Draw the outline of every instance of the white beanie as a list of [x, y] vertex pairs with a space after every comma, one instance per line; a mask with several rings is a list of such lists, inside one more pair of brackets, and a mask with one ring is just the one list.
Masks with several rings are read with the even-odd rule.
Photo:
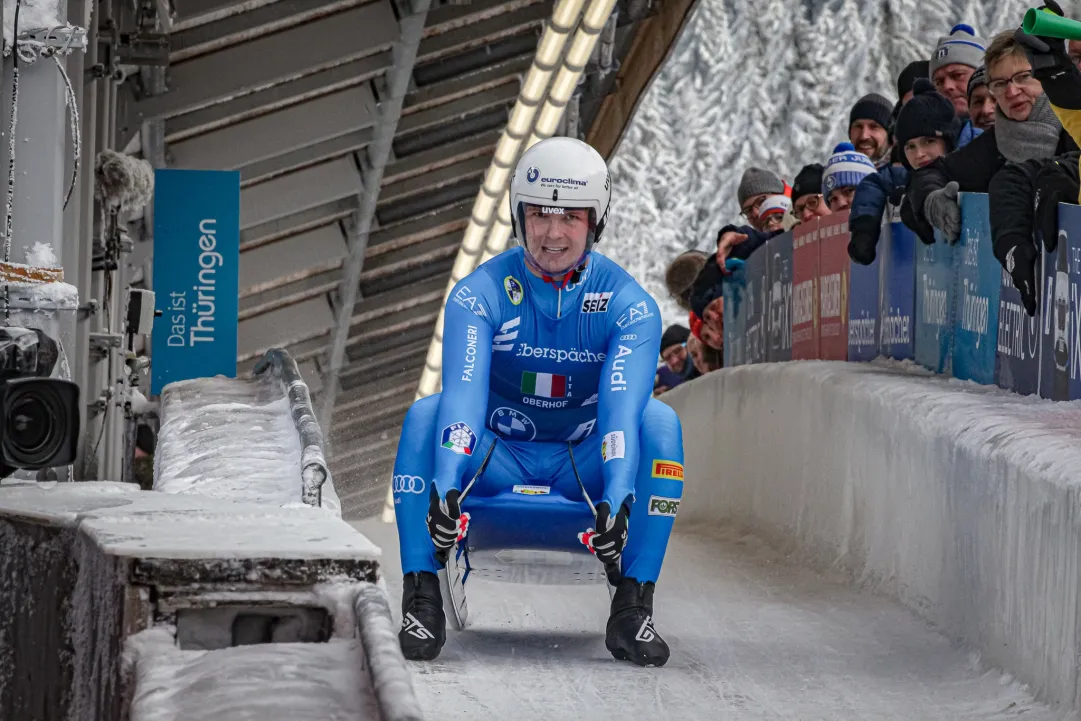
[[765, 198], [759, 209], [759, 218], [763, 218], [776, 213], [783, 214], [791, 212], [793, 207], [791, 199], [787, 196], [783, 195], [772, 195]]
[[842, 142], [835, 147], [833, 154], [826, 163], [823, 173], [822, 182], [822, 194], [828, 203], [832, 191], [842, 188], [858, 186], [864, 177], [876, 172], [876, 167], [866, 155], [855, 150], [854, 146], [848, 142]]

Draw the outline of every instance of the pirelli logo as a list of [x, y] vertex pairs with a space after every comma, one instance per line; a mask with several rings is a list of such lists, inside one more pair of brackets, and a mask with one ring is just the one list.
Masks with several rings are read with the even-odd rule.
[[684, 472], [683, 465], [678, 462], [667, 460], [658, 460], [654, 459], [652, 466], [652, 477], [657, 478], [663, 478], [684, 481]]

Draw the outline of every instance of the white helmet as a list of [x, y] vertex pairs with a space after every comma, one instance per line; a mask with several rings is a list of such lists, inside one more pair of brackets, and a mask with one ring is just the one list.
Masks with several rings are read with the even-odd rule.
[[[510, 191], [510, 213], [514, 236], [521, 247], [526, 248], [524, 233], [525, 204], [552, 206], [570, 209], [590, 209], [590, 229], [583, 256], [572, 267], [580, 266], [600, 238], [607, 221], [611, 195], [611, 183], [609, 171], [603, 157], [591, 146], [577, 139], [568, 137], [553, 137], [538, 142], [522, 154], [512, 177]], [[527, 250], [526, 257], [532, 261]]]

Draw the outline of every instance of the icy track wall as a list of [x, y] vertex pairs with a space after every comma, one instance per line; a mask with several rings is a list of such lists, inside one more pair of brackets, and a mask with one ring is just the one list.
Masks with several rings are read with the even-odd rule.
[[678, 412], [683, 424], [687, 479], [679, 516], [682, 527], [726, 521], [749, 528], [809, 564], [822, 570], [844, 570], [859, 586], [894, 597], [956, 639], [979, 651], [983, 661], [1015, 674], [1045, 700], [1077, 707], [1081, 539], [1078, 488], [1081, 483], [1081, 410], [1076, 403], [1056, 403], [936, 376], [911, 364], [883, 361], [870, 364], [819, 362], [749, 365], [716, 372], [661, 396]]

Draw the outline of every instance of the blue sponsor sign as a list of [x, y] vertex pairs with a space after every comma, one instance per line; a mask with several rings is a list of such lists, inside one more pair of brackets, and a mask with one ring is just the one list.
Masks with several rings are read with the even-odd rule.
[[[997, 372], [996, 383], [1001, 387], [1024, 395], [1037, 394], [1040, 388], [1040, 332], [1041, 316], [1029, 317], [1022, 304], [1020, 294], [1016, 289], [1009, 274], [1000, 266], [1000, 281], [998, 323]], [[1036, 277], [1041, 277], [1042, 270], [1037, 266]]]
[[1081, 279], [1081, 206], [1059, 204], [1059, 230], [1055, 251], [1043, 254], [1043, 284], [1040, 314], [1042, 332], [1040, 393], [1043, 397], [1055, 400], [1081, 400], [1081, 296], [1079, 286]]
[[917, 245], [922, 246], [915, 234], [897, 220], [884, 228], [880, 237], [879, 248], [880, 278], [879, 347], [882, 355], [899, 360], [912, 359], [914, 355], [915, 269], [915, 260]]
[[998, 321], [998, 307], [1001, 266], [993, 255], [989, 219], [988, 195], [966, 193], [961, 196], [963, 228], [954, 251], [955, 278], [953, 306], [954, 310], [952, 372], [956, 378], [994, 385], [996, 376], [996, 356]]
[[749, 364], [766, 362], [768, 333], [767, 329], [768, 317], [767, 310], [769, 281], [768, 276], [768, 258], [763, 248], [751, 254], [745, 263], [744, 269], [746, 281], [742, 299], [743, 303], [742, 311], [745, 334], [745, 362]]
[[954, 247], [942, 238], [936, 230], [936, 243], [929, 245], [921, 244], [917, 251], [916, 274], [915, 360], [932, 371], [949, 374], [951, 370], [953, 326], [953, 315]]
[[724, 301], [724, 337], [723, 358], [725, 368], [746, 364], [745, 344], [746, 314], [744, 307], [744, 300], [746, 293], [746, 272], [743, 261], [730, 261], [725, 265], [733, 272], [725, 278], [722, 286]]
[[878, 329], [880, 308], [879, 303], [880, 261], [881, 253], [884, 249], [883, 236], [888, 235], [888, 230], [883, 230], [880, 236], [879, 251], [871, 265], [865, 266], [854, 262], [850, 263], [849, 290], [848, 361], [871, 361], [879, 355]]
[[152, 337], [152, 369], [151, 392], [158, 395], [166, 384], [180, 380], [218, 375], [235, 376], [237, 357], [240, 178], [238, 171], [155, 170], [153, 273], [157, 306], [163, 313], [155, 319]]
[[768, 296], [768, 345], [765, 359], [770, 362], [791, 361], [792, 336], [791, 329], [791, 307], [793, 276], [792, 243], [792, 232], [787, 232], [770, 239], [764, 250], [758, 250], [767, 254], [769, 267], [768, 272], [769, 291]]

